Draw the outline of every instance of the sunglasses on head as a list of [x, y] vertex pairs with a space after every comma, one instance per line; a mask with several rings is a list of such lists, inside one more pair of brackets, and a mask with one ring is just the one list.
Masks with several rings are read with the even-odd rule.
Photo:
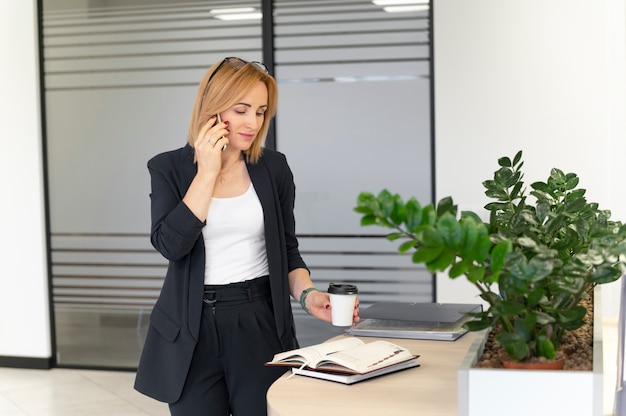
[[263, 72], [268, 73], [269, 71], [266, 65], [262, 62], [254, 61], [249, 62], [237, 57], [226, 57], [218, 66], [215, 70], [210, 76], [206, 84], [203, 94], [201, 102], [202, 107], [202, 102], [206, 94], [211, 81], [224, 65], [227, 64], [236, 71], [248, 64], [254, 65], [263, 71]]

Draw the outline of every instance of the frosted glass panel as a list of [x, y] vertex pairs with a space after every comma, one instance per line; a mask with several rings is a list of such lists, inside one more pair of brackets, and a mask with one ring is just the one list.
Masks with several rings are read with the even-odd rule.
[[360, 217], [352, 211], [359, 191], [368, 191], [376, 193], [385, 187], [406, 197], [414, 195], [424, 201], [430, 201], [431, 181], [429, 111], [429, 82], [425, 80], [406, 81], [374, 82], [280, 84], [281, 98], [277, 128], [277, 147], [288, 155], [298, 186], [296, 208], [299, 233], [338, 234], [381, 233], [381, 229], [359, 227]]
[[[296, 209], [297, 231], [300, 236], [301, 249], [318, 287], [326, 288], [329, 282], [349, 282], [358, 284], [362, 307], [378, 301], [429, 302], [433, 297], [432, 276], [422, 267], [412, 264], [409, 257], [396, 254], [396, 244], [386, 241], [384, 229], [359, 226], [360, 217], [353, 211], [359, 191], [377, 192], [386, 188], [405, 197], [415, 196], [424, 201], [430, 201], [432, 186], [431, 170], [429, 21], [427, 12], [387, 13], [369, 1], [330, 1], [302, 2], [277, 0], [275, 4], [275, 63], [280, 92], [277, 122], [276, 147], [286, 154], [295, 176], [297, 192]], [[293, 303], [301, 344], [319, 342], [335, 333], [305, 314]]]
[[148, 322], [147, 318], [158, 295], [166, 269], [166, 261], [150, 245], [148, 235], [150, 227], [148, 159], [158, 153], [185, 145], [189, 118], [198, 83], [208, 67], [226, 56], [236, 55], [252, 60], [262, 60], [261, 20], [227, 21], [216, 19], [212, 9], [242, 5], [260, 8], [260, 1], [240, 1], [108, 0], [44, 0], [44, 61], [46, 93], [48, 168], [52, 268], [57, 360], [58, 365], [135, 368], [137, 364]]

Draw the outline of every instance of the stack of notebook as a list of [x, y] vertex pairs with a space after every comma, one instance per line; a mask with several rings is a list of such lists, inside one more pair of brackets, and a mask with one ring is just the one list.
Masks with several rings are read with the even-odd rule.
[[466, 314], [482, 312], [482, 305], [477, 304], [425, 303], [406, 303], [385, 302], [374, 304], [360, 312], [361, 321], [346, 331], [352, 335], [362, 336], [455, 341], [468, 331], [463, 325], [473, 318]]

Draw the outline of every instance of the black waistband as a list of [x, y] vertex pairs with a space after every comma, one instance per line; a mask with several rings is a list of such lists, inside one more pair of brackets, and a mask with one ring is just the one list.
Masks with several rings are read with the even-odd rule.
[[204, 296], [203, 301], [208, 304], [212, 304], [220, 302], [252, 300], [268, 296], [270, 292], [269, 276], [264, 276], [247, 281], [234, 283], [226, 285], [204, 285]]

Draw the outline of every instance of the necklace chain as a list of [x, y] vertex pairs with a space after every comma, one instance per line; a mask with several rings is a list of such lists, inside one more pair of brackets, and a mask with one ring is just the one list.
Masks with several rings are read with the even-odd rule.
[[220, 184], [224, 184], [225, 179], [225, 175], [236, 165], [238, 164], [241, 159], [237, 159], [234, 163], [222, 172], [220, 172], [219, 176]]

